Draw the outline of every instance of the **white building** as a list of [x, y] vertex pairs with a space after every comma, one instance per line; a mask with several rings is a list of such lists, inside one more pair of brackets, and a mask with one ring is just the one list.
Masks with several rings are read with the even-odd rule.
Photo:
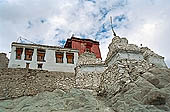
[[39, 69], [53, 71], [70, 72], [74, 72], [74, 67], [75, 69], [76, 65], [78, 58], [78, 53], [79, 51], [74, 49], [57, 47], [58, 46], [51, 46], [35, 44], [26, 44], [13, 42], [11, 48], [11, 54], [9, 62], [8, 68], [24, 68], [35, 69]]

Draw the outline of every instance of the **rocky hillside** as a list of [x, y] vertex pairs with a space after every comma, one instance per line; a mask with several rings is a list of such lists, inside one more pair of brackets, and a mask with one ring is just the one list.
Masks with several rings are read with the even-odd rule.
[[26, 96], [22, 97], [12, 100], [5, 100], [0, 102], [0, 112], [112, 112], [112, 110], [104, 105], [101, 101], [96, 99], [96, 93], [92, 91], [88, 90], [72, 89], [68, 91], [64, 91], [59, 89], [57, 89], [52, 92], [46, 92], [40, 93], [35, 96]]
[[170, 69], [163, 69], [157, 68], [153, 67], [155, 68], [150, 69], [147, 71], [136, 76], [137, 77], [132, 77], [133, 71], [130, 76], [132, 80], [128, 82], [118, 81], [116, 82], [118, 83], [116, 87], [115, 86], [110, 87], [109, 90], [103, 90], [103, 92], [99, 93], [99, 96], [101, 96], [104, 98], [105, 104], [106, 105], [110, 108], [116, 112], [170, 112]]
[[111, 44], [109, 46], [109, 52], [106, 61], [109, 65], [107, 69], [103, 73], [101, 77], [102, 78], [98, 92], [98, 96], [104, 97], [105, 105], [106, 105], [116, 112], [159, 112], [170, 111], [170, 69], [168, 69], [164, 61], [164, 57], [161, 56], [155, 53], [146, 47], [139, 47], [133, 44], [128, 44], [128, 40], [126, 38], [114, 37]]
[[85, 89], [78, 89], [74, 88], [69, 90], [64, 91], [60, 89], [57, 89], [52, 92], [43, 92], [38, 94], [34, 96], [26, 96], [14, 99], [8, 100], [0, 100], [0, 112], [169, 112], [170, 110], [170, 69], [152, 68], [138, 76], [135, 80], [130, 82], [126, 84], [122, 83], [121, 89], [115, 92], [113, 91], [108, 92], [98, 93], [94, 91]]

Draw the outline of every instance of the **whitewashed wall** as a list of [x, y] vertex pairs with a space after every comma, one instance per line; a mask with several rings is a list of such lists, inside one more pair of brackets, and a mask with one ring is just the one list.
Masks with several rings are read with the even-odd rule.
[[115, 61], [123, 59], [133, 59], [139, 61], [139, 60], [143, 60], [144, 58], [142, 54], [142, 53], [128, 52], [119, 52], [117, 53], [111, 57], [110, 58], [107, 63], [108, 65], [109, 66], [113, 64], [114, 64]]
[[[45, 62], [41, 62], [37, 61], [37, 51], [38, 47], [32, 49], [34, 49], [34, 50], [32, 58], [32, 61], [30, 61], [24, 60], [25, 56], [25, 48], [29, 48], [31, 46], [23, 46], [22, 45], [23, 49], [21, 60], [17, 60], [16, 57], [16, 46], [12, 46], [10, 59], [9, 62], [8, 68], [26, 68], [26, 63], [30, 63], [29, 68], [32, 69], [39, 69], [38, 66], [38, 64], [42, 63], [43, 64], [42, 69], [43, 70], [55, 71], [66, 72], [73, 72], [73, 73], [75, 72], [74, 69], [76, 66], [76, 65], [78, 58], [78, 50], [65, 49], [63, 48], [62, 47], [61, 51], [60, 50], [60, 49], [49, 48], [45, 48], [45, 47], [42, 49], [46, 50], [45, 58]], [[63, 62], [64, 63], [56, 63], [56, 59], [55, 54], [56, 50], [64, 53]], [[67, 63], [66, 53], [68, 52], [69, 53], [74, 53], [74, 64]]]
[[162, 67], [160, 68], [164, 67], [162, 68], [167, 68], [167, 66], [164, 60], [164, 58], [160, 58], [151, 56], [147, 58], [147, 60], [148, 62], [153, 64], [157, 66], [158, 67]]

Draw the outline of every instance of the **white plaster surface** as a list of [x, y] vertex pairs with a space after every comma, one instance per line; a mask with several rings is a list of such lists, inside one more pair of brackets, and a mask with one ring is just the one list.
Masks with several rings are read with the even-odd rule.
[[[26, 45], [25, 46], [21, 45], [22, 46], [18, 45], [13, 45], [11, 50], [11, 54], [9, 62], [8, 68], [26, 68], [26, 63], [30, 63], [29, 68], [32, 69], [39, 69], [38, 66], [38, 64], [42, 63], [43, 64], [42, 69], [43, 70], [55, 71], [68, 72], [74, 72], [74, 67], [75, 69], [78, 58], [78, 50], [74, 50], [66, 49], [62, 48], [61, 50], [58, 48], [54, 49], [54, 48], [52, 49], [44, 47], [39, 47], [42, 49], [46, 50], [45, 57], [45, 62], [41, 62], [37, 61], [37, 49], [39, 48], [38, 46], [34, 47], [30, 46]], [[25, 48], [29, 48], [32, 47], [34, 50], [32, 58], [32, 61], [28, 61], [24, 59], [25, 57], [24, 52], [25, 54]], [[56, 59], [55, 54], [56, 51], [63, 52], [64, 54], [63, 59], [63, 63], [56, 63]], [[24, 48], [22, 54], [22, 56], [21, 60], [17, 60], [16, 57], [16, 47], [19, 46]], [[68, 52], [70, 53], [74, 53], [74, 64], [71, 64], [67, 63], [66, 53]]]
[[144, 59], [142, 53], [138, 53], [128, 52], [118, 52], [118, 53], [111, 57], [110, 61], [108, 62], [108, 66], [112, 65], [112, 63], [113, 65], [115, 61], [122, 59], [133, 59], [139, 61], [139, 60], [143, 60]]
[[81, 66], [83, 67], [79, 68], [79, 71], [84, 72], [104, 72], [104, 70], [108, 67], [106, 67], [102, 65], [97, 65], [99, 66]]
[[158, 67], [167, 67], [165, 61], [164, 63], [164, 58], [153, 57], [149, 57], [148, 60], [148, 62], [154, 64]]

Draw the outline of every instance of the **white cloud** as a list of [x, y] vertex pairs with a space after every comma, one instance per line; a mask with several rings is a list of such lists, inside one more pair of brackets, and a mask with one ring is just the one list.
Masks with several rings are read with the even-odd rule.
[[[83, 36], [87, 38], [96, 39], [100, 42], [101, 46], [100, 46], [103, 58], [104, 60], [108, 51], [107, 47], [111, 41], [112, 35], [110, 29], [110, 24], [109, 20], [110, 16], [114, 17], [118, 17], [124, 15], [127, 21], [118, 21], [113, 23], [119, 26], [115, 30], [119, 36], [123, 36], [128, 38], [130, 43], [138, 44], [138, 45], [142, 43], [144, 46], [148, 46], [156, 52], [166, 57], [167, 62], [170, 67], [170, 56], [168, 52], [170, 39], [168, 37], [170, 34], [169, 30], [170, 28], [170, 20], [169, 22], [170, 14], [169, 12], [170, 8], [170, 1], [168, 0], [116, 0], [63, 0], [65, 1], [57, 0], [0, 0], [0, 51], [5, 52], [10, 52], [10, 45], [12, 41], [16, 41], [17, 37], [21, 35], [32, 41], [52, 45], [61, 45], [60, 40], [65, 40], [70, 37], [72, 33], [78, 36]], [[104, 29], [102, 28], [104, 23]]]

